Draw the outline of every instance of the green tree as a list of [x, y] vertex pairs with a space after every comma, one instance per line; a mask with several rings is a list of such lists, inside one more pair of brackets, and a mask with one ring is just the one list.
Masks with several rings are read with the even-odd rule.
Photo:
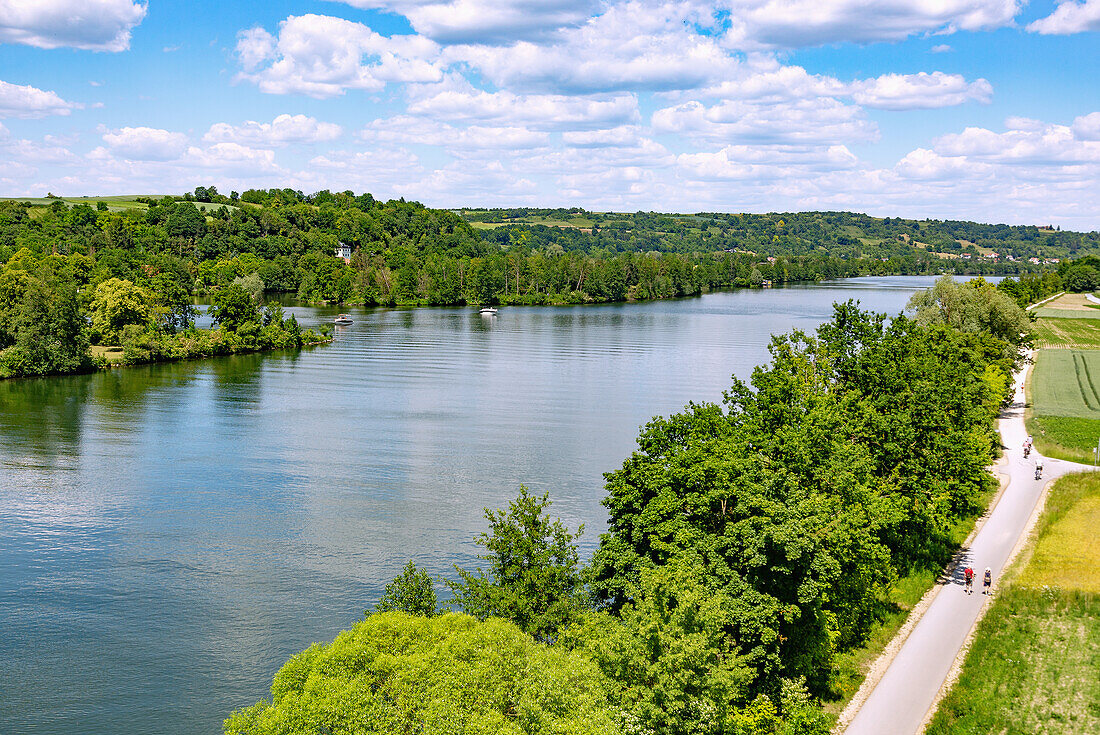
[[479, 559], [490, 562], [488, 576], [479, 568], [473, 573], [456, 568], [461, 580], [447, 583], [454, 593], [454, 601], [466, 612], [479, 618], [499, 617], [512, 621], [523, 630], [541, 639], [553, 639], [585, 606], [585, 592], [579, 570], [578, 553], [575, 541], [583, 531], [582, 525], [574, 536], [558, 519], [552, 521], [544, 512], [550, 504], [547, 494], [535, 497], [522, 485], [519, 494], [506, 510], [484, 510], [491, 532], [480, 534], [476, 542], [489, 551]]
[[918, 292], [910, 300], [907, 308], [915, 313], [916, 321], [922, 325], [945, 324], [964, 332], [989, 334], [1011, 345], [1022, 344], [1030, 330], [1030, 320], [1026, 313], [1014, 299], [980, 278], [961, 283], [956, 282], [949, 276], [942, 276], [931, 289]]
[[75, 289], [68, 285], [52, 286], [40, 278], [31, 278], [26, 282], [21, 302], [13, 311], [5, 328], [10, 331], [11, 344], [0, 352], [0, 377], [13, 377], [70, 373], [91, 369], [92, 365], [84, 323], [77, 300]]
[[410, 560], [400, 575], [387, 584], [384, 593], [375, 607], [376, 612], [400, 611], [414, 615], [433, 616], [438, 614], [437, 598], [431, 576], [425, 571], [421, 570]]
[[215, 324], [228, 331], [235, 332], [246, 323], [259, 323], [259, 313], [250, 293], [240, 284], [234, 283], [214, 293], [210, 313]]
[[458, 613], [428, 618], [397, 612], [373, 614], [326, 645], [317, 644], [290, 659], [275, 676], [269, 700], [235, 712], [224, 722], [225, 735], [297, 735], [301, 733], [328, 733], [332, 735], [391, 735], [399, 732], [426, 735], [532, 735], [536, 734], [611, 735], [620, 732], [607, 697], [605, 680], [595, 665], [581, 656], [537, 644], [515, 626], [502, 620], [480, 621]]
[[100, 343], [114, 345], [121, 344], [122, 332], [127, 325], [146, 325], [151, 319], [153, 297], [148, 291], [127, 280], [112, 278], [101, 283], [96, 287], [94, 300], [91, 305], [93, 333]]

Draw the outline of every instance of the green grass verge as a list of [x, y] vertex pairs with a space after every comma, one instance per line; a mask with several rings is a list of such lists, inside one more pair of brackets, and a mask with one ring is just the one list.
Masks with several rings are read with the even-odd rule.
[[1079, 417], [1055, 416], [1032, 414], [1026, 420], [1027, 430], [1035, 440], [1037, 450], [1045, 456], [1065, 460], [1090, 464], [1094, 461], [1093, 451], [1100, 436], [1100, 419]]
[[1053, 487], [1037, 529], [1037, 538], [1005, 578], [1007, 585], [998, 595], [978, 630], [959, 679], [940, 706], [927, 732], [932, 735], [955, 735], [975, 733], [1082, 735], [1100, 732], [1100, 594], [1100, 544], [1094, 543], [1096, 523], [1100, 522], [1100, 474], [1084, 473], [1061, 478]]

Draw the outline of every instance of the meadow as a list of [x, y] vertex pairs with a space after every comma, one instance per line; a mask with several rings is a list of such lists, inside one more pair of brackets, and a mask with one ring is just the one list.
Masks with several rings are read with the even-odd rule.
[[[1089, 318], [1057, 318], [1045, 317], [1041, 316], [1033, 325], [1034, 343], [1037, 348], [1046, 349], [1100, 349], [1100, 321]], [[1095, 313], [1100, 316], [1100, 310]]]
[[941, 704], [927, 732], [933, 735], [981, 733], [1076, 735], [1100, 732], [1100, 544], [1095, 544], [1095, 530], [1100, 522], [1100, 474], [1084, 473], [1065, 476], [1054, 484], [1030, 546], [1004, 578], [1005, 584], [980, 625], [958, 681]]

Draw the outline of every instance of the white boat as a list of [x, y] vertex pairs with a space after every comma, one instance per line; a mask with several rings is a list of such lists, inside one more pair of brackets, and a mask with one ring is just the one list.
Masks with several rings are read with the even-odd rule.
[[479, 314], [486, 315], [495, 315], [499, 312], [495, 307], [484, 307], [479, 310]]
[[334, 319], [334, 323], [338, 325], [349, 325], [353, 323], [353, 320], [346, 314], [340, 314]]

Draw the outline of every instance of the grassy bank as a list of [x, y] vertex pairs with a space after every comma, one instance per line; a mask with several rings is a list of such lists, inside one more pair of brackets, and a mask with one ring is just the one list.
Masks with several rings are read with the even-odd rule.
[[1064, 477], [1054, 485], [1031, 546], [1005, 577], [1005, 585], [980, 625], [958, 682], [940, 706], [927, 732], [937, 735], [969, 733], [1044, 733], [1074, 735], [1100, 732], [1100, 544], [1095, 543], [1095, 530], [1100, 522], [1100, 474], [1085, 473]]

